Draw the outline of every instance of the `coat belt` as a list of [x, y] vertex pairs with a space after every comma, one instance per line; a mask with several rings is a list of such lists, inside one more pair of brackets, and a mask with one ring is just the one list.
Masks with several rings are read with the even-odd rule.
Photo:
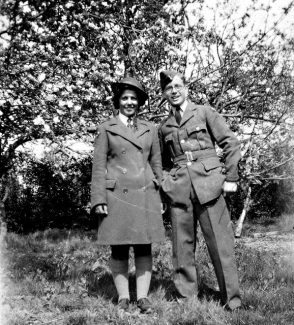
[[185, 153], [174, 157], [173, 162], [174, 164], [189, 163], [190, 163], [199, 159], [214, 157], [218, 157], [216, 153], [215, 149], [202, 149], [204, 150], [189, 151], [185, 151]]

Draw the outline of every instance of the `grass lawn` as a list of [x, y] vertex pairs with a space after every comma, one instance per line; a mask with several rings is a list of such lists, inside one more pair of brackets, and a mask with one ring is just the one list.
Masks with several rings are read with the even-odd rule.
[[[196, 325], [246, 324], [271, 325], [294, 324], [294, 274], [293, 263], [288, 258], [271, 251], [262, 251], [245, 245], [242, 239], [236, 241], [236, 251], [243, 301], [247, 309], [232, 313], [224, 311], [218, 300], [217, 286], [212, 266], [208, 257], [205, 245], [201, 237], [198, 252], [198, 264], [200, 280], [200, 289], [199, 298], [191, 298], [184, 303], [174, 299], [174, 288], [172, 283], [171, 244], [169, 238], [163, 245], [153, 245], [154, 263], [150, 297], [154, 305], [154, 312], [149, 315], [141, 315], [133, 302], [129, 313], [120, 313], [116, 305], [116, 294], [108, 266], [109, 248], [97, 247], [95, 233], [80, 233], [53, 229], [24, 236], [8, 233], [1, 244], [1, 269], [5, 271], [1, 287], [5, 294], [2, 304], [2, 325], [56, 324], [60, 325], [105, 324], [148, 324]], [[132, 261], [130, 273], [131, 298], [135, 301], [134, 266]]]

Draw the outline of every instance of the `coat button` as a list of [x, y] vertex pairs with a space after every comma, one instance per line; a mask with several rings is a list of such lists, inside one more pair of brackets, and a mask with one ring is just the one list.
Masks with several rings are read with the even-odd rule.
[[188, 161], [187, 164], [187, 166], [191, 166], [192, 164], [192, 162]]
[[124, 194], [128, 193], [128, 189], [124, 188], [123, 191]]
[[184, 142], [185, 144], [185, 140], [183, 139], [179, 142], [183, 144]]
[[196, 127], [196, 131], [199, 131], [200, 129], [200, 127]]
[[124, 150], [123, 149], [122, 154], [126, 154], [126, 151]]
[[122, 171], [123, 174], [126, 174], [127, 173], [127, 169], [123, 168]]

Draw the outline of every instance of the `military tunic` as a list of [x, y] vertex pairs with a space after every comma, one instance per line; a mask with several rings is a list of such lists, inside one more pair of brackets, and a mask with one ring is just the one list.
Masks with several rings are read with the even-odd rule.
[[[238, 181], [238, 163], [240, 159], [239, 142], [227, 125], [224, 119], [210, 106], [198, 105], [189, 102], [179, 126], [176, 120], [172, 109], [167, 119], [163, 121], [159, 130], [159, 135], [162, 152], [163, 168], [170, 170], [162, 183], [162, 190], [168, 198], [171, 204], [171, 212], [173, 236], [173, 260], [175, 272], [175, 284], [180, 294], [185, 297], [190, 296], [197, 293], [197, 278], [195, 264], [196, 230], [197, 222], [199, 222], [211, 256], [222, 295], [222, 300], [233, 308], [240, 304], [240, 297], [237, 273], [233, 248], [233, 233], [229, 213], [222, 195], [222, 186], [225, 180], [234, 182]], [[223, 151], [223, 164], [218, 158], [215, 148], [216, 143]]]

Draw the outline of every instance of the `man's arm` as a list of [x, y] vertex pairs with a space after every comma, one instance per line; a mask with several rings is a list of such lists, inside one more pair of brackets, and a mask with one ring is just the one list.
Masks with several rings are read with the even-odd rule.
[[[224, 161], [226, 169], [226, 182], [236, 182], [239, 180], [238, 167], [239, 160], [241, 159], [240, 144], [238, 140], [234, 134], [230, 129], [225, 120], [220, 114], [213, 109], [207, 105], [206, 112], [207, 124], [210, 132], [214, 140], [217, 144], [223, 151]], [[229, 186], [231, 185], [226, 185], [226, 188], [233, 188]]]

